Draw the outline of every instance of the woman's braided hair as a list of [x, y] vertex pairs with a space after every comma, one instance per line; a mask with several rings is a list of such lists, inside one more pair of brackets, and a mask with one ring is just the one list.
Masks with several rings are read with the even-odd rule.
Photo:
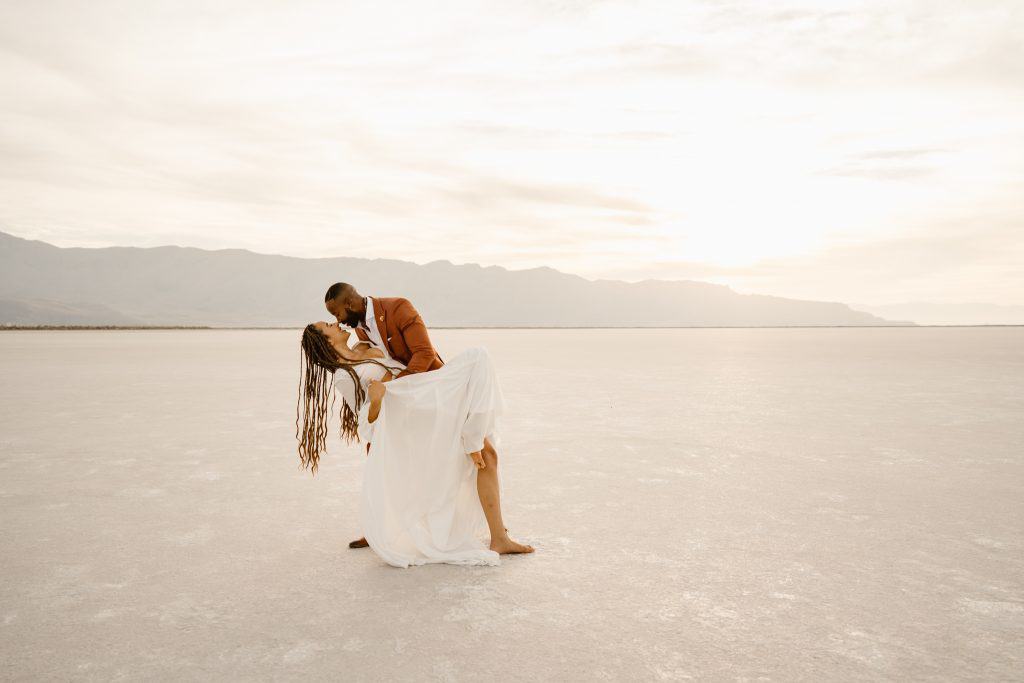
[[350, 360], [344, 359], [332, 345], [327, 337], [311, 323], [304, 328], [300, 344], [300, 387], [296, 413], [296, 435], [301, 466], [316, 474], [321, 453], [325, 451], [328, 426], [327, 410], [333, 407], [333, 374], [340, 369], [346, 371], [351, 377], [355, 391], [355, 405], [351, 406], [343, 399], [340, 414], [340, 436], [348, 443], [359, 442], [358, 429], [358, 413], [365, 398], [365, 391], [353, 366], [370, 363], [388, 367], [376, 359]]

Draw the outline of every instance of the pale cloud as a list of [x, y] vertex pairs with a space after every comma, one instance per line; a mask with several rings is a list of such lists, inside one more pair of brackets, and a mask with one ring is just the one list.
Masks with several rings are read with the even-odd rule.
[[890, 149], [865, 152], [852, 155], [844, 164], [821, 172], [826, 175], [842, 176], [884, 180], [899, 180], [919, 178], [941, 170], [940, 164], [927, 165], [935, 155], [940, 154], [942, 150], [922, 149]]
[[944, 150], [928, 149], [886, 149], [860, 153], [856, 156], [860, 159], [874, 160], [877, 159], [898, 159], [902, 160], [909, 159], [917, 159], [941, 153]]
[[855, 0], [749, 1], [336, 3], [48, 1], [0, 5], [0, 230], [69, 246], [182, 244], [210, 248], [236, 247], [300, 256], [342, 255], [556, 268], [594, 278], [706, 277], [746, 291], [879, 302], [937, 298], [1024, 303], [1019, 277], [1024, 215], [1024, 8], [1014, 0]]

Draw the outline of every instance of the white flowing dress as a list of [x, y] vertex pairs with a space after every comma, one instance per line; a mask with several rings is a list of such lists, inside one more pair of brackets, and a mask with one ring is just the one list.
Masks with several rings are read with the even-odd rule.
[[[363, 533], [370, 547], [388, 564], [398, 567], [436, 563], [479, 565], [499, 565], [501, 557], [483, 542], [488, 530], [477, 490], [477, 469], [468, 454], [482, 449], [485, 437], [496, 447], [500, 441], [496, 423], [504, 410], [504, 401], [490, 355], [483, 346], [464, 350], [437, 370], [409, 375], [388, 382], [378, 417], [372, 424], [368, 422], [369, 398], [358, 411], [360, 440], [372, 443], [365, 464], [360, 514]], [[377, 365], [367, 364], [355, 366], [364, 386], [388, 372]], [[351, 377], [343, 371], [335, 372], [335, 387], [354, 399]], [[388, 357], [382, 361], [397, 370], [405, 366]]]

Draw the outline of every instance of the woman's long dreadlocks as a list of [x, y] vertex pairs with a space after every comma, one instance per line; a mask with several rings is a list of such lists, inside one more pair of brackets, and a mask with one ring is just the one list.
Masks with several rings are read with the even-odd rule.
[[[352, 361], [342, 358], [331, 344], [328, 338], [313, 325], [309, 323], [303, 332], [300, 344], [300, 387], [296, 413], [296, 437], [299, 441], [298, 450], [302, 469], [309, 468], [315, 476], [321, 452], [326, 451], [326, 440], [328, 428], [327, 412], [329, 407], [333, 408], [333, 374], [340, 369], [346, 371], [351, 377], [355, 392], [355, 406], [350, 406], [343, 400], [340, 415], [340, 435], [347, 443], [358, 442], [358, 413], [365, 398], [365, 391], [353, 366], [368, 363], [387, 366], [375, 359]], [[332, 400], [328, 407], [328, 395]]]

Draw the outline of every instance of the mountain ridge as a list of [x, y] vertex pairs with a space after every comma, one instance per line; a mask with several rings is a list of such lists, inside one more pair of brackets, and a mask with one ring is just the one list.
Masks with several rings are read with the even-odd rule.
[[307, 258], [262, 253], [238, 248], [211, 250], [171, 245], [152, 247], [61, 247], [0, 232], [0, 324], [61, 324], [60, 310], [81, 325], [93, 315], [97, 325], [116, 318], [140, 325], [293, 326], [325, 318], [322, 293], [335, 281], [351, 281], [362, 293], [377, 296], [404, 296], [412, 300], [429, 325], [480, 327], [663, 327], [888, 325], [901, 324], [834, 302], [810, 301], [736, 292], [724, 285], [688, 280], [646, 280], [634, 283], [607, 279], [590, 280], [546, 266], [522, 270], [476, 264], [455, 264], [445, 258], [422, 264], [388, 258], [327, 257]]

